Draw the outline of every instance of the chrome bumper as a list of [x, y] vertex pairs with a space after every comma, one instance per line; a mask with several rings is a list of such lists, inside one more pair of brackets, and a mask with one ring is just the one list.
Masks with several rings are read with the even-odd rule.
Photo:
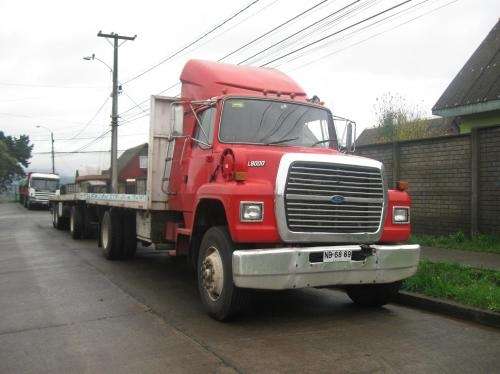
[[420, 255], [420, 245], [370, 245], [374, 252], [363, 261], [327, 262], [310, 263], [309, 254], [313, 252], [321, 252], [327, 249], [348, 249], [354, 251], [362, 249], [357, 245], [308, 247], [302, 247], [271, 249], [238, 250], [233, 253], [233, 280], [236, 286], [243, 288], [266, 289], [286, 289], [325, 286], [374, 283], [388, 283], [398, 281], [409, 277], [416, 272]]

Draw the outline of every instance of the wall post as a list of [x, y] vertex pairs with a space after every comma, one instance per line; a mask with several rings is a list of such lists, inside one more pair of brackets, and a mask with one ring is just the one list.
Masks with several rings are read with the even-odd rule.
[[476, 128], [472, 128], [471, 133], [470, 142], [471, 140], [471, 219], [470, 232], [471, 236], [476, 235], [479, 231], [479, 221], [478, 217], [479, 203], [479, 157], [480, 153], [479, 146], [479, 130]]

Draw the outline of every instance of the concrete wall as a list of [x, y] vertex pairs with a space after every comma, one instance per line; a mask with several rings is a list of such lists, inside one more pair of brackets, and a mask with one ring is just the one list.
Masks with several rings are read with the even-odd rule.
[[[478, 148], [473, 147], [470, 134], [410, 141], [398, 142], [395, 147], [391, 144], [381, 144], [358, 147], [357, 154], [383, 161], [385, 168], [385, 174], [390, 188], [396, 179], [408, 181], [410, 185], [410, 193], [413, 201], [412, 218], [413, 232], [431, 234], [448, 234], [459, 230], [469, 233], [474, 226], [472, 213], [474, 199], [471, 198], [473, 183], [477, 183], [478, 196], [477, 201], [477, 229], [481, 232], [500, 233], [500, 126], [478, 130]], [[473, 180], [472, 151], [478, 155], [477, 180]]]

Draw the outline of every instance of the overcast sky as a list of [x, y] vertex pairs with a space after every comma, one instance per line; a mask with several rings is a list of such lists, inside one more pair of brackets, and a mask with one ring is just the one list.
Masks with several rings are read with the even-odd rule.
[[[0, 1], [0, 130], [12, 135], [29, 134], [35, 145], [31, 168], [41, 171], [50, 169], [50, 155], [37, 153], [50, 151], [49, 131], [34, 127], [39, 124], [54, 130], [56, 151], [75, 151], [109, 128], [110, 100], [105, 103], [110, 94], [111, 74], [99, 61], [83, 61], [82, 56], [93, 54], [112, 65], [112, 47], [103, 39], [96, 36], [99, 30], [129, 35], [137, 34], [137, 39], [120, 46], [119, 78], [123, 82], [157, 63], [255, 0], [183, 1], [33, 1]], [[500, 14], [500, 0], [414, 0], [378, 17], [342, 32], [312, 47], [270, 64], [292, 76], [311, 96], [316, 94], [338, 115], [351, 118], [357, 122], [360, 130], [374, 125], [374, 104], [377, 97], [387, 92], [398, 93], [430, 115], [430, 109], [459, 70], [497, 21]], [[139, 78], [124, 85], [119, 101], [120, 113], [177, 82], [184, 63], [190, 58], [216, 60], [320, 1], [260, 0], [222, 27], [180, 55]], [[254, 65], [260, 65], [402, 2], [403, 0], [359, 0], [341, 12], [247, 62]], [[309, 13], [225, 60], [230, 63], [237, 63], [349, 4], [354, 0], [329, 0]], [[122, 115], [123, 126], [119, 130], [119, 149], [124, 149], [147, 141], [148, 117], [139, 118], [147, 111], [147, 103]], [[108, 168], [109, 158], [105, 153], [56, 155], [56, 170], [62, 174], [73, 175], [76, 168], [89, 167]], [[109, 150], [110, 140], [108, 135], [87, 147], [86, 151]], [[180, 89], [176, 87], [164, 94], [176, 95]], [[102, 110], [92, 118], [103, 104]]]

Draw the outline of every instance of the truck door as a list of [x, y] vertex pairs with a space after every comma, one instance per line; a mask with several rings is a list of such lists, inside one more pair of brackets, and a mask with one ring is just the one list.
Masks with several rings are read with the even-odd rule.
[[216, 111], [214, 107], [210, 107], [196, 112], [201, 125], [195, 124], [193, 139], [191, 143], [191, 152], [189, 152], [187, 168], [183, 170], [188, 172], [183, 177], [184, 186], [181, 187], [183, 204], [186, 211], [193, 211], [195, 202], [195, 196], [198, 188], [203, 184], [208, 182], [214, 166], [210, 160], [212, 155], [212, 149], [214, 129], [214, 120]]

